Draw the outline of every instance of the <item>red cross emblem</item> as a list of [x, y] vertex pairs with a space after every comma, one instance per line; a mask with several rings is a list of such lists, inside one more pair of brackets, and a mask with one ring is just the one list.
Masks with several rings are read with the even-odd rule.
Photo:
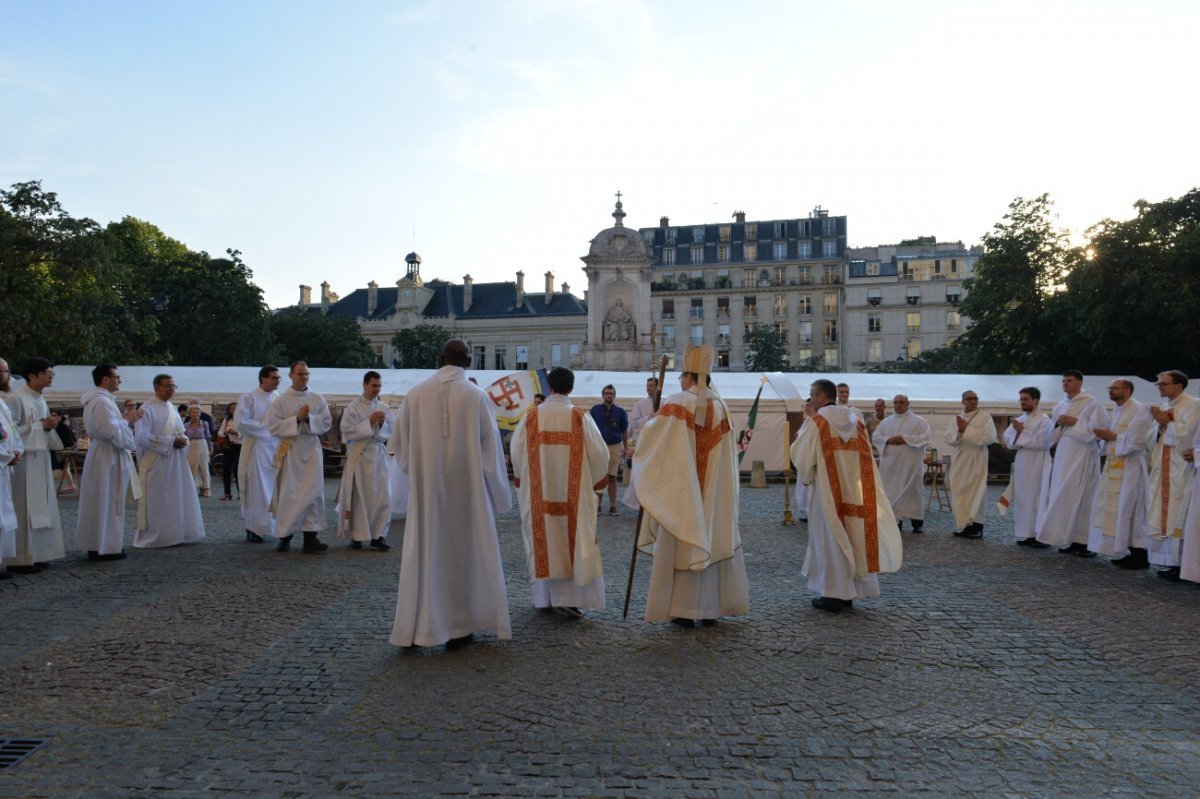
[[[516, 409], [524, 398], [519, 382], [511, 378], [505, 378], [488, 387], [487, 392], [492, 401], [498, 406], [502, 406], [504, 410], [509, 411]], [[494, 394], [492, 390], [499, 390], [499, 394]], [[517, 401], [513, 400], [514, 395]]]

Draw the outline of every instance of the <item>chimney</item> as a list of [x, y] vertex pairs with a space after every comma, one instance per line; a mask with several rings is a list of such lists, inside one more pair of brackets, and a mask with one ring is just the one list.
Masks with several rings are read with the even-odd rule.
[[661, 216], [660, 219], [660, 227], [665, 228], [669, 226], [669, 216]]
[[327, 313], [331, 300], [330, 284], [326, 281], [321, 282], [321, 305], [322, 313]]
[[311, 287], [306, 285], [301, 284], [299, 287], [300, 291], [300, 296], [299, 305], [302, 307], [308, 307], [311, 303]]
[[568, 295], [570, 293], [569, 289], [569, 285], [566, 281], [561, 284], [561, 291], [564, 295]]
[[367, 316], [372, 316], [376, 309], [378, 300], [378, 284], [373, 280], [368, 283]]
[[463, 293], [462, 307], [463, 314], [470, 310], [473, 300], [473, 279], [469, 274], [463, 275]]
[[552, 272], [548, 271], [545, 274], [545, 291], [544, 298], [545, 304], [549, 305], [553, 299], [554, 291], [553, 282], [554, 276]]
[[734, 218], [737, 223], [744, 223], [746, 219], [746, 212], [742, 211], [735, 211]]
[[525, 301], [524, 272], [519, 270], [516, 272], [516, 293], [515, 308], [520, 309], [524, 307]]

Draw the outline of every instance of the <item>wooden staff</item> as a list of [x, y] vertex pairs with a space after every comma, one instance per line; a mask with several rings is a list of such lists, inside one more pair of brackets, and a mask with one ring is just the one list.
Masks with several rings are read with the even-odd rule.
[[[623, 618], [627, 618], [629, 607], [638, 553], [638, 542], [641, 526], [644, 516], [644, 510], [639, 499], [639, 509], [633, 537], [633, 544], [625, 599], [623, 609]], [[663, 384], [665, 380], [665, 374], [669, 359], [668, 355], [664, 354], [661, 359], [657, 385], [652, 405], [654, 413], [657, 413], [661, 403]]]

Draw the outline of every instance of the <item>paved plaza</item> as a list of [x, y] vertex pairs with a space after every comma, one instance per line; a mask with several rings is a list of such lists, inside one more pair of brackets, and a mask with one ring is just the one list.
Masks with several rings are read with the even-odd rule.
[[[487, 637], [463, 650], [399, 650], [388, 644], [400, 559], [400, 529], [393, 530], [393, 552], [353, 551], [331, 538], [327, 555], [276, 554], [270, 545], [245, 544], [236, 503], [202, 499], [210, 539], [201, 545], [133, 552], [125, 561], [89, 563], [76, 552], [47, 572], [0, 582], [0, 737], [50, 738], [50, 745], [0, 775], [2, 797], [303, 797], [348, 796], [697, 797], [838, 796], [878, 792], [897, 796], [1010, 797], [1188, 796], [1200, 782], [1200, 587], [1011, 544], [1011, 524], [992, 518], [981, 542], [951, 538], [949, 512], [931, 513], [923, 536], [905, 535], [905, 568], [882, 580], [884, 595], [836, 616], [814, 611], [800, 571], [806, 527], [782, 527], [783, 486], [742, 491], [742, 533], [751, 588], [751, 614], [694, 630], [640, 621], [650, 564], [641, 560], [630, 620], [620, 618], [634, 514], [601, 518], [600, 536], [608, 574], [608, 609], [577, 621], [532, 609], [517, 514], [503, 517], [500, 529], [515, 638], [503, 643]], [[64, 525], [73, 539], [77, 501], [62, 498]], [[328, 481], [330, 521], [336, 483]]]

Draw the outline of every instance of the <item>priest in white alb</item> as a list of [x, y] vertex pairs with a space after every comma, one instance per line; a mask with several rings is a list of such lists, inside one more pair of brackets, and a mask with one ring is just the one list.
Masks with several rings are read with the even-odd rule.
[[143, 415], [135, 406], [122, 414], [113, 396], [120, 386], [121, 378], [116, 364], [106, 363], [94, 367], [92, 374], [94, 387], [82, 396], [84, 428], [90, 441], [79, 486], [78, 525], [75, 542], [77, 547], [87, 551], [89, 561], [124, 559], [125, 499], [132, 485], [135, 499], [141, 498], [140, 481], [136, 480], [132, 457], [135, 444], [133, 425]]
[[[6, 401], [0, 400], [0, 561], [12, 558], [16, 553], [16, 538], [18, 522], [13, 503], [11, 476], [14, 465], [19, 462], [25, 449]], [[7, 395], [10, 390], [10, 369], [6, 360], [0, 358], [0, 394]], [[13, 576], [6, 570], [0, 567], [0, 579], [9, 579]]]
[[401, 468], [398, 453], [399, 442], [396, 423], [399, 413], [399, 409], [394, 409], [389, 412], [389, 422], [392, 432], [387, 443], [387, 467], [389, 486], [389, 493], [391, 512], [394, 517], [403, 516], [407, 514], [410, 490], [408, 477]]
[[681, 391], [664, 400], [657, 414], [643, 426], [633, 462], [633, 478], [639, 499], [645, 512], [638, 535], [638, 549], [654, 556], [644, 618], [650, 622], [671, 621], [682, 626], [716, 623], [718, 617], [747, 614], [749, 607], [748, 586], [739, 525], [739, 481], [736, 444], [727, 406], [711, 387], [712, 347], [688, 346], [680, 379]]
[[50, 361], [42, 357], [34, 356], [25, 359], [20, 370], [25, 382], [9, 394], [6, 399], [15, 426], [24, 446], [24, 452], [13, 468], [12, 477], [13, 502], [17, 523], [14, 554], [3, 559], [9, 572], [20, 574], [38, 573], [48, 566], [50, 561], [64, 557], [65, 552], [55, 484], [53, 479], [50, 448], [51, 436], [61, 417], [50, 409], [41, 393], [53, 383], [54, 369]]
[[990, 414], [979, 409], [979, 400], [976, 391], [968, 390], [962, 394], [963, 413], [954, 415], [946, 434], [946, 443], [955, 449], [946, 478], [955, 522], [955, 536], [979, 540], [983, 536], [987, 487], [989, 446], [997, 442], [995, 424]]
[[171, 402], [177, 386], [169, 374], [158, 374], [153, 379], [155, 397], [141, 405], [142, 417], [136, 421], [134, 430], [142, 495], [139, 505], [138, 526], [132, 545], [139, 548], [157, 548], [197, 542], [205, 538], [205, 531], [196, 489], [187, 458], [188, 441], [180, 415]]
[[1004, 433], [1003, 440], [1006, 447], [1015, 452], [1009, 483], [996, 505], [1002, 516], [1012, 511], [1014, 536], [1016, 545], [1041, 549], [1049, 546], [1036, 540], [1036, 522], [1047, 493], [1051, 468], [1050, 448], [1052, 444], [1053, 423], [1039, 408], [1041, 393], [1037, 387], [1030, 386], [1019, 390], [1019, 404], [1022, 414], [1014, 419]]
[[381, 374], [372, 370], [364, 374], [362, 395], [354, 399], [343, 411], [340, 423], [341, 438], [347, 449], [337, 507], [338, 536], [350, 541], [351, 549], [362, 549], [364, 544], [382, 552], [391, 549], [386, 540], [390, 528], [392, 511], [390, 502], [387, 443], [392, 433], [392, 418], [389, 408], [378, 398], [382, 388]]
[[465, 341], [453, 338], [443, 346], [440, 369], [409, 392], [397, 413], [397, 458], [410, 483], [395, 620], [389, 641], [400, 647], [445, 645], [453, 650], [471, 642], [476, 631], [492, 632], [501, 640], [512, 639], [511, 628], [495, 518], [512, 508], [512, 495], [493, 403], [485, 392], [466, 378], [471, 353]]
[[1082, 557], [1094, 557], [1087, 547], [1092, 505], [1099, 478], [1100, 462], [1099, 440], [1093, 430], [1107, 426], [1107, 414], [1102, 405], [1088, 392], [1083, 389], [1083, 375], [1075, 369], [1063, 372], [1062, 383], [1065, 396], [1054, 408], [1050, 416], [1054, 426], [1055, 453], [1046, 501], [1036, 525], [1037, 541], [1059, 548], [1060, 554], [1073, 554]]
[[1157, 377], [1157, 389], [1165, 400], [1161, 405], [1148, 408], [1159, 427], [1159, 438], [1151, 459], [1150, 482], [1150, 502], [1147, 521], [1148, 562], [1157, 568], [1159, 576], [1172, 580], [1180, 578], [1184, 525], [1189, 506], [1188, 499], [1195, 469], [1194, 462], [1184, 457], [1192, 451], [1196, 434], [1200, 427], [1200, 400], [1184, 392], [1189, 382], [1187, 375], [1177, 369], [1160, 373]]
[[278, 442], [267, 426], [267, 412], [278, 395], [277, 389], [281, 379], [278, 368], [269, 364], [260, 368], [258, 376], [259, 385], [253, 390], [242, 395], [238, 402], [235, 424], [244, 441], [238, 465], [238, 482], [242, 515], [247, 542], [262, 543], [266, 536], [275, 536], [275, 520], [271, 510], [276, 474], [274, 459]]
[[910, 519], [913, 533], [923, 533], [923, 483], [925, 471], [925, 451], [931, 442], [931, 430], [927, 421], [911, 411], [908, 396], [900, 394], [893, 398], [894, 413], [879, 423], [873, 436], [874, 447], [880, 453], [879, 467], [885, 493], [896, 517], [898, 529], [902, 529], [903, 519]]
[[272, 402], [267, 414], [267, 428], [278, 440], [275, 456], [276, 477], [271, 508], [276, 520], [277, 552], [288, 552], [294, 533], [303, 532], [302, 552], [316, 555], [325, 551], [328, 546], [319, 540], [319, 533], [326, 528], [324, 489], [324, 460], [320, 437], [332, 429], [332, 417], [326, 399], [308, 388], [310, 372], [305, 361], [295, 361], [288, 372], [291, 385]]
[[809, 419], [791, 446], [791, 459], [797, 470], [797, 479], [811, 487], [808, 514], [809, 537], [803, 572], [808, 578], [807, 587], [820, 595], [811, 601], [814, 608], [835, 613], [851, 607], [854, 599], [879, 596], [878, 573], [898, 572], [902, 561], [901, 534], [881, 485], [881, 479], [862, 418], [847, 406], [835, 404], [837, 389], [831, 381], [822, 379], [811, 384]]
[[1130, 380], [1114, 379], [1108, 387], [1109, 398], [1115, 403], [1114, 409], [1107, 413], [1107, 423], [1092, 430], [1101, 442], [1105, 458], [1093, 503], [1088, 545], [1090, 551], [1109, 557], [1139, 557], [1145, 568], [1149, 565], [1146, 559], [1146, 519], [1148, 496], [1148, 450], [1152, 445], [1156, 424], [1145, 405], [1133, 399], [1134, 387]]
[[523, 533], [535, 608], [552, 608], [569, 617], [580, 617], [582, 610], [605, 608], [605, 593], [600, 550], [596, 538], [597, 494], [607, 483], [608, 447], [590, 414], [585, 409], [573, 406], [568, 396], [574, 388], [574, 372], [564, 367], [556, 367], [547, 374], [551, 393], [542, 404], [529, 409], [517, 427], [510, 444], [511, 460], [517, 483]]

